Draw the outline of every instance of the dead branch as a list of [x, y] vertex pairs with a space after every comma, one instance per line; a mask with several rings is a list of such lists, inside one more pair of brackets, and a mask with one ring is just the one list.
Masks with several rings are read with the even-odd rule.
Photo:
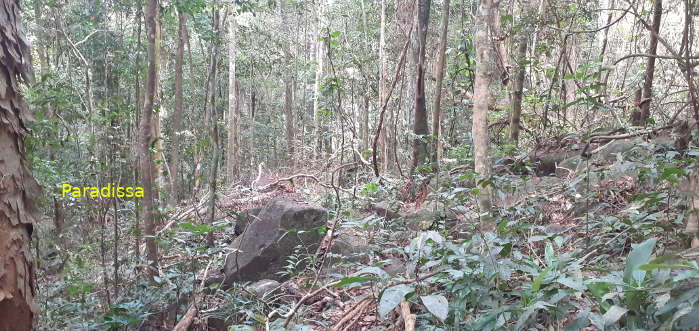
[[[303, 303], [312, 297], [326, 290], [330, 287], [340, 283], [340, 280], [333, 282], [329, 283], [316, 290], [305, 295], [299, 300], [289, 312], [281, 316], [285, 318], [283, 326], [285, 330], [292, 318], [298, 310]], [[273, 317], [275, 314], [279, 314], [276, 310], [270, 313], [269, 318]]]
[[[347, 330], [353, 324], [352, 322], [356, 320], [367, 308], [372, 301], [368, 298], [364, 298], [359, 300], [357, 304], [347, 312], [343, 318], [334, 325], [331, 329], [331, 331], [336, 331]], [[343, 325], [348, 324], [345, 326]]]
[[407, 331], [414, 331], [415, 329], [416, 319], [416, 315], [411, 313], [410, 308], [410, 303], [404, 300], [400, 302], [400, 312], [404, 322], [404, 330]]
[[196, 305], [192, 304], [189, 308], [186, 313], [173, 329], [173, 331], [187, 331], [191, 324], [193, 323], [194, 319], [198, 312]]
[[648, 129], [625, 134], [605, 136], [594, 136], [589, 139], [586, 144], [581, 153], [582, 157], [588, 157], [595, 152], [587, 153], [587, 151], [590, 147], [591, 143], [596, 141], [607, 140], [616, 140], [629, 138], [639, 136], [656, 132], [662, 130], [667, 129], [672, 127], [672, 125], [667, 125], [665, 126]]
[[[193, 323], [194, 319], [198, 313], [198, 308], [196, 307], [197, 299], [195, 293], [195, 298], [185, 314], [181, 320], [177, 324], [173, 329], [173, 331], [187, 331], [192, 323]], [[198, 293], [202, 291], [213, 259], [210, 259], [205, 269], [199, 288]]]

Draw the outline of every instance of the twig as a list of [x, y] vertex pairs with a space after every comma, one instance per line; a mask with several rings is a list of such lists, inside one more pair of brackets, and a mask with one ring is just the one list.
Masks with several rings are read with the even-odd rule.
[[437, 274], [441, 272], [443, 272], [443, 270], [437, 270], [415, 278], [396, 281], [391, 282], [387, 287], [390, 287], [403, 284], [409, 284], [422, 281], [436, 275]]

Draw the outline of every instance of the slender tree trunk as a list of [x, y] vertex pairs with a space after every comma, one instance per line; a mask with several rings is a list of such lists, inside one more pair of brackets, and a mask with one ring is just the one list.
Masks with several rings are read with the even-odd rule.
[[[212, 28], [215, 33], [217, 38], [211, 42], [211, 51], [208, 75], [205, 87], [204, 118], [201, 129], [199, 139], [209, 140], [210, 136], [210, 127], [212, 112], [211, 104], [215, 104], [215, 100], [216, 80], [218, 65], [219, 45], [218, 39], [222, 37], [221, 33], [220, 12], [219, 8], [214, 8], [212, 15]], [[194, 193], [201, 187], [201, 181], [203, 177], [203, 160], [206, 147], [196, 147], [194, 158], [195, 167], [194, 172]]]
[[229, 73], [228, 80], [229, 84], [228, 91], [228, 136], [226, 178], [228, 184], [232, 184], [234, 180], [237, 176], [239, 171], [239, 161], [237, 157], [239, 130], [239, 113], [237, 97], [236, 66], [236, 58], [237, 44], [236, 35], [237, 25], [235, 11], [234, 7], [229, 17], [228, 36], [228, 51]]
[[321, 130], [320, 100], [321, 96], [321, 82], [323, 78], [323, 71], [325, 47], [325, 41], [321, 39], [322, 33], [322, 29], [326, 26], [322, 23], [325, 21], [324, 17], [325, 13], [324, 6], [324, 0], [320, 0], [317, 10], [318, 12], [318, 20], [316, 32], [316, 67], [314, 88], [313, 107], [314, 136], [316, 141], [314, 145], [315, 149], [315, 158], [319, 159], [322, 152], [323, 138], [323, 133]]
[[688, 97], [688, 101], [691, 106], [693, 116], [695, 121], [699, 122], [699, 97], [697, 94], [696, 84], [694, 80], [694, 70], [690, 58], [693, 53], [692, 52], [694, 37], [694, 26], [692, 12], [692, 7], [694, 7], [694, 2], [690, 2], [689, 0], [684, 0], [685, 12], [685, 25], [683, 33], [684, 57], [685, 57], [684, 64], [685, 68], [684, 69], [685, 79], [687, 80], [689, 93]]
[[[608, 37], [610, 28], [609, 27], [604, 30], [604, 35], [601, 48], [599, 57], [600, 59], [600, 70], [598, 70], [598, 83], [601, 87], [601, 96], [606, 98], [607, 92], [607, 82], [608, 74], [603, 79], [603, 73], [602, 68], [606, 65], [605, 61], [608, 44]], [[613, 11], [610, 11], [607, 17], [606, 26], [611, 24], [614, 13]], [[610, 0], [608, 8], [615, 8], [615, 0]]]
[[0, 157], [0, 193], [0, 260], [0, 330], [33, 330], [33, 317], [36, 312], [34, 302], [34, 265], [31, 259], [31, 241], [35, 212], [29, 191], [37, 188], [23, 155], [22, 137], [27, 132], [26, 126], [33, 118], [20, 94], [19, 83], [31, 81], [31, 54], [23, 26], [21, 22], [19, 0], [0, 0], [0, 53], [4, 54], [0, 59], [0, 97]]
[[284, 78], [285, 94], [284, 113], [285, 119], [285, 123], [287, 146], [287, 151], [289, 163], [291, 165], [293, 165], [295, 161], [295, 157], [294, 142], [295, 138], [294, 134], [295, 130], [293, 108], [293, 85], [291, 80], [288, 76]]
[[[495, 5], [493, 0], [479, 0], [475, 23], [476, 29], [474, 36], [474, 44], [476, 52], [476, 70], [474, 86], [474, 103], [472, 132], [474, 147], [474, 155], [475, 171], [482, 179], [490, 176], [489, 145], [489, 139], [487, 130], [488, 124], [488, 108], [493, 99], [492, 91], [490, 90], [495, 58], [492, 49], [491, 39], [489, 37], [488, 22], [492, 20], [498, 9]], [[482, 212], [489, 212], [491, 207], [490, 187], [480, 187], [478, 198], [479, 207]]]
[[[379, 47], [379, 93], [378, 108], [382, 109], [384, 104], [387, 92], [386, 79], [386, 53], [385, 49], [386, 19], [386, 0], [381, 0], [381, 9]], [[388, 169], [389, 166], [388, 155], [389, 148], [388, 129], [378, 128], [380, 131], [379, 141], [380, 139], [379, 147], [380, 151], [376, 151], [381, 157], [384, 164], [384, 168]], [[386, 128], [388, 128], [389, 124], [386, 124]], [[389, 119], [386, 123], [390, 123]]]
[[522, 108], [523, 91], [526, 69], [526, 57], [527, 53], [528, 39], [526, 35], [521, 35], [519, 38], [517, 52], [517, 70], [512, 90], [512, 107], [510, 119], [510, 140], [512, 144], [517, 145], [519, 140], [520, 126], [520, 120]]
[[414, 55], [414, 59], [416, 66], [415, 101], [413, 132], [416, 136], [413, 141], [413, 160], [411, 170], [413, 170], [418, 166], [426, 164], [429, 158], [427, 150], [427, 136], [429, 133], [427, 119], [427, 114], [425, 92], [425, 83], [424, 79], [425, 73], [425, 55], [426, 39], [429, 20], [429, 13], [431, 4], [431, 0], [418, 0], [417, 32], [416, 37], [417, 43]]
[[175, 103], [173, 113], [173, 127], [171, 152], [170, 179], [170, 207], [175, 205], [179, 202], [179, 198], [181, 184], [180, 165], [180, 133], [182, 129], [183, 101], [183, 69], [184, 49], [186, 41], [188, 37], [186, 26], [187, 17], [185, 13], [180, 10], [178, 12], [178, 41], [175, 62]]
[[145, 193], [141, 205], [142, 209], [141, 214], [144, 222], [146, 241], [147, 258], [151, 267], [149, 273], [151, 277], [157, 275], [158, 257], [158, 249], [155, 236], [155, 221], [153, 156], [149, 148], [154, 141], [153, 132], [153, 113], [158, 83], [157, 67], [159, 51], [159, 42], [156, 38], [159, 22], [158, 8], [159, 8], [158, 0], [149, 0], [145, 15], [148, 45], [147, 50], [149, 62], [145, 90], [143, 113], [141, 117], [140, 130], [139, 153], [138, 157], [140, 181]]
[[441, 104], [442, 88], [446, 58], [445, 54], [446, 50], [448, 35], [448, 29], [450, 5], [450, 0], [445, 0], [441, 25], [441, 33], [438, 57], [436, 65], [436, 85], [434, 98], [432, 131], [435, 149], [432, 155], [433, 166], [435, 170], [438, 170], [438, 162], [441, 157], [442, 145], [440, 141], [441, 129]]
[[159, 15], [159, 6], [156, 10], [157, 21], [155, 32], [155, 39], [158, 44], [154, 49], [155, 53], [154, 57], [155, 65], [155, 79], [156, 83], [153, 98], [153, 109], [154, 115], [152, 124], [152, 131], [153, 146], [155, 150], [153, 157], [152, 169], [153, 173], [153, 183], [157, 186], [153, 193], [154, 199], [159, 200], [159, 191], [166, 187], [163, 174], [163, 167], [165, 163], [164, 156], [164, 149], [162, 137], [161, 117], [165, 114], [161, 112], [160, 101], [161, 92], [159, 84], [160, 80], [161, 60], [161, 49], [160, 44], [162, 40], [162, 36], [161, 25]]
[[[642, 98], [638, 109], [631, 116], [632, 124], [636, 126], [645, 126], [650, 116], [650, 107], [652, 96], [652, 91], [656, 57], [651, 56], [647, 58], [645, 78], [642, 91]], [[662, 12], [662, 0], [655, 0], [654, 3], [652, 30], [650, 33], [650, 38], [649, 47], [647, 53], [651, 55], [657, 55], [658, 36], [660, 31]]]

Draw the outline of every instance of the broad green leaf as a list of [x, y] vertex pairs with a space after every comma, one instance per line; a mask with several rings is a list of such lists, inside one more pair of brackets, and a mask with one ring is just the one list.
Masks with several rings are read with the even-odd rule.
[[691, 268], [691, 266], [680, 264], [667, 265], [663, 264], [643, 264], [638, 267], [638, 269], [646, 271], [658, 269], [680, 269], [685, 268], [683, 269]]
[[582, 281], [583, 280], [566, 277], [565, 278], [561, 278], [557, 279], [557, 282], [561, 284], [571, 288], [577, 291], [583, 292], [586, 288], [583, 283]]
[[633, 273], [640, 266], [648, 262], [655, 246], [658, 238], [650, 238], [642, 243], [634, 246], [627, 258], [623, 278], [626, 283], [630, 283], [632, 279]]
[[628, 309], [615, 305], [611, 307], [610, 307], [608, 311], [603, 315], [605, 327], [613, 324], [617, 322], [628, 310]]
[[552, 305], [543, 301], [538, 301], [527, 307], [523, 313], [520, 316], [515, 327], [516, 331], [520, 329], [524, 326], [531, 316], [533, 314], [537, 311], [541, 309], [545, 309], [554, 305]]
[[351, 284], [368, 281], [376, 280], [377, 279], [373, 277], [363, 276], [357, 276], [353, 277], [347, 277], [343, 278], [340, 282], [334, 285], [333, 286], [333, 287], [338, 288]]
[[680, 329], [687, 330], [694, 328], [698, 326], [699, 326], [699, 309], [698, 307], [694, 307], [691, 311], [682, 317], [680, 319], [678, 326]]
[[502, 249], [499, 253], [500, 256], [503, 257], [507, 257], [510, 253], [512, 250], [512, 243], [505, 243], [507, 244], [503, 245]]
[[554, 263], [555, 257], [553, 249], [553, 245], [549, 242], [547, 242], [545, 248], [545, 261], [547, 265], [547, 266], [551, 267]]
[[447, 318], [448, 314], [448, 301], [444, 296], [440, 295], [431, 295], [427, 296], [421, 296], [421, 300], [429, 312], [431, 313], [441, 321], [443, 321]]
[[535, 293], [539, 291], [541, 284], [543, 280], [549, 272], [549, 268], [547, 268], [542, 271], [541, 271], [537, 277], [535, 277], [532, 283], [531, 290], [532, 293]]
[[378, 267], [374, 266], [369, 266], [361, 269], [353, 274], [354, 275], [373, 274], [382, 278], [384, 278], [388, 277], [388, 274], [382, 269]]
[[589, 312], [580, 312], [572, 322], [565, 327], [564, 331], [577, 331], [582, 329], [590, 325], [590, 316]]
[[378, 311], [380, 316], [384, 317], [402, 301], [408, 293], [414, 292], [414, 288], [406, 284], [395, 285], [384, 290], [379, 301]]

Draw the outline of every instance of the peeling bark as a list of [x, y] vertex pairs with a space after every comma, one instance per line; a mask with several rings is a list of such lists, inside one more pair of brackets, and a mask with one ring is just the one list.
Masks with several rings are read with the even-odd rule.
[[23, 153], [22, 137], [27, 132], [26, 126], [32, 119], [29, 111], [19, 92], [19, 85], [31, 81], [31, 54], [20, 17], [19, 0], [1, 0], [0, 5], [0, 330], [33, 330], [33, 317], [36, 312], [34, 301], [34, 266], [30, 252], [33, 224], [36, 213], [29, 192], [38, 187], [26, 165]]

